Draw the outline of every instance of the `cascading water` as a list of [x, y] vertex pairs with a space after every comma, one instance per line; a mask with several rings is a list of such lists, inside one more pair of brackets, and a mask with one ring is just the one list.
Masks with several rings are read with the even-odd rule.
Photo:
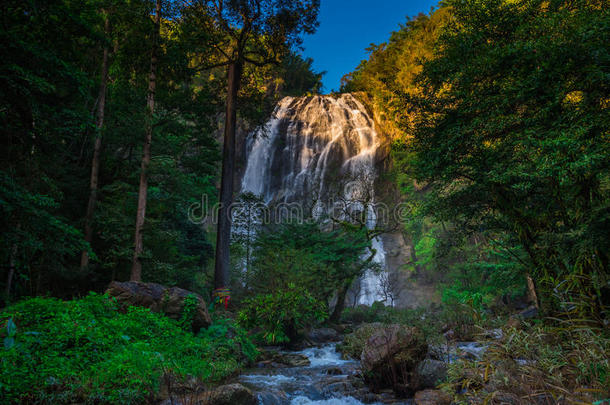
[[[253, 134], [248, 140], [248, 159], [241, 186], [241, 192], [249, 192], [261, 197], [267, 204], [298, 203], [302, 210], [310, 209], [313, 215], [319, 217], [329, 214], [338, 201], [347, 201], [351, 210], [355, 207], [366, 211], [366, 225], [370, 229], [376, 226], [377, 220], [374, 205], [375, 156], [381, 140], [374, 128], [374, 123], [363, 105], [349, 93], [338, 97], [326, 96], [302, 97], [298, 98], [286, 97], [277, 106], [273, 116], [262, 131]], [[358, 298], [359, 303], [369, 305], [378, 300], [382, 300], [379, 275], [368, 271], [360, 281], [362, 292]], [[384, 269], [385, 255], [382, 242], [378, 237], [371, 241], [375, 252], [374, 260]]]

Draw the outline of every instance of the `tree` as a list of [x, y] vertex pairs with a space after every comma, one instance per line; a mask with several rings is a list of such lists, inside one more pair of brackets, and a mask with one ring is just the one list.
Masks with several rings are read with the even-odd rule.
[[[109, 64], [109, 44], [107, 43], [103, 46], [99, 92], [96, 111], [94, 151], [91, 165], [90, 188], [90, 192], [85, 219], [85, 232], [84, 234], [85, 242], [91, 245], [93, 233], [93, 227], [92, 225], [94, 212], [98, 197], [98, 189], [102, 144], [102, 134], [104, 122]], [[83, 250], [81, 254], [81, 270], [85, 269], [88, 265], [89, 261], [89, 254], [88, 250]], [[110, 32], [110, 22], [106, 12], [103, 11], [104, 17], [104, 33], [107, 37]]]
[[7, 262], [2, 265], [7, 295], [35, 294], [44, 290], [46, 281], [51, 277], [66, 274], [61, 272], [81, 250], [89, 248], [82, 241], [78, 212], [82, 212], [84, 189], [81, 185], [82, 137], [94, 126], [90, 80], [99, 69], [100, 29], [104, 24], [98, 13], [101, 4], [96, 0], [81, 2], [49, 1], [8, 1], [3, 4], [3, 25], [0, 31], [0, 41], [4, 44], [0, 52], [0, 160], [2, 169], [0, 175], [0, 208], [2, 215], [0, 251]]
[[244, 65], [248, 63], [261, 67], [271, 63], [278, 63], [290, 48], [299, 44], [303, 33], [313, 33], [317, 23], [319, 0], [246, 0], [234, 1], [212, 0], [193, 1], [193, 9], [206, 12], [212, 19], [203, 18], [205, 24], [213, 23], [213, 30], [221, 30], [221, 41], [214, 45], [218, 62], [213, 65], [227, 66], [227, 92], [225, 116], [224, 144], [223, 148], [220, 193], [220, 206], [218, 216], [214, 285], [217, 290], [228, 287], [230, 263], [229, 257], [231, 228], [230, 207], [233, 201], [234, 184], [235, 142], [237, 111], [237, 101]]
[[607, 102], [609, 60], [607, 51], [609, 14], [603, 2], [575, 1], [518, 1], [519, 5], [499, 0], [484, 2], [460, 0], [450, 2], [454, 18], [439, 40], [436, 56], [426, 63], [418, 81], [422, 96], [402, 95], [403, 106], [416, 104], [417, 122], [415, 126], [413, 148], [416, 154], [412, 171], [418, 181], [429, 185], [424, 211], [438, 220], [451, 220], [472, 232], [484, 230], [512, 234], [527, 255], [528, 264], [545, 309], [555, 312], [578, 310], [583, 317], [600, 320], [608, 292], [608, 238], [604, 234], [610, 223], [610, 198], [606, 184], [610, 175], [607, 157], [610, 153], [607, 129], [610, 125]]
[[130, 279], [133, 281], [141, 281], [142, 266], [141, 257], [143, 250], [143, 229], [146, 216], [146, 210], [148, 187], [148, 170], [151, 158], [151, 146], [153, 130], [153, 120], [155, 109], [155, 100], [156, 82], [158, 55], [158, 38], [160, 34], [162, 0], [156, 0], [153, 39], [151, 53], [149, 78], [148, 83], [147, 106], [145, 138], [142, 155], [139, 190], [138, 195], [138, 205], [136, 217], [133, 260]]
[[[329, 306], [335, 297], [342, 293], [344, 285], [350, 285], [367, 270], [374, 268], [369, 254], [371, 243], [367, 237], [365, 229], [345, 225], [332, 230], [322, 230], [320, 223], [310, 221], [303, 223], [294, 223], [288, 222], [266, 226], [258, 233], [252, 255], [251, 271], [246, 274], [245, 283], [250, 294], [258, 294], [284, 290], [291, 284], [309, 292], [318, 300]], [[336, 311], [340, 316], [341, 310]]]

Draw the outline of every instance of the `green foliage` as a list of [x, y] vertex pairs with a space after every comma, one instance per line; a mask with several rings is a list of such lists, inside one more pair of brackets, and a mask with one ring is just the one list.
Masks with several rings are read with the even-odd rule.
[[366, 49], [369, 53], [369, 58], [362, 61], [354, 71], [344, 76], [341, 81], [341, 92], [366, 92], [369, 97], [368, 101], [374, 108], [380, 119], [380, 123], [389, 134], [397, 136], [403, 135], [397, 128], [398, 122], [410, 122], [413, 118], [409, 110], [399, 103], [399, 94], [403, 93], [414, 94], [419, 90], [414, 79], [421, 71], [423, 62], [431, 57], [438, 37], [445, 24], [451, 17], [449, 8], [442, 7], [428, 15], [421, 13], [414, 18], [410, 18], [396, 31], [392, 32], [388, 41], [378, 45], [372, 44]]
[[245, 275], [246, 294], [257, 294], [285, 290], [291, 283], [306, 291], [320, 301], [328, 304], [335, 292], [346, 283], [350, 283], [373, 266], [366, 254], [371, 245], [366, 236], [366, 229], [357, 230], [346, 227], [323, 232], [319, 223], [307, 221], [303, 223], [285, 223], [264, 228], [257, 234], [252, 255], [252, 266]]
[[309, 58], [304, 58], [297, 54], [292, 53], [283, 59], [280, 69], [281, 75], [281, 91], [283, 95], [292, 96], [310, 95], [320, 93], [322, 89], [322, 77], [324, 73], [316, 73], [313, 69], [313, 59]]
[[259, 352], [245, 330], [232, 320], [220, 318], [216, 320], [207, 329], [203, 329], [199, 332], [199, 336], [205, 340], [214, 343], [213, 353], [218, 360], [230, 357], [237, 359], [240, 363], [249, 364], [258, 358]]
[[197, 298], [194, 294], [190, 294], [184, 299], [183, 306], [180, 320], [178, 322], [179, 326], [186, 331], [192, 330], [192, 326], [195, 314], [196, 309], [199, 303]]
[[[179, 323], [143, 308], [129, 307], [126, 313], [119, 313], [114, 302], [105, 296], [92, 294], [80, 300], [62, 301], [51, 298], [34, 298], [22, 301], [6, 309], [0, 314], [0, 318], [7, 326], [2, 329], [7, 339], [12, 332], [14, 343], [0, 352], [0, 396], [13, 403], [55, 403], [96, 402], [120, 404], [134, 404], [149, 401], [157, 396], [162, 375], [169, 374], [179, 379], [197, 378], [206, 381], [223, 379], [256, 356], [255, 349], [242, 330], [227, 321], [214, 324], [197, 337], [183, 330]], [[11, 332], [7, 329], [13, 320], [16, 327], [10, 326]]]
[[[365, 327], [361, 332], [365, 332], [367, 325], [386, 324], [401, 324], [411, 326], [415, 326], [424, 333], [429, 343], [433, 344], [445, 341], [443, 334], [448, 328], [452, 328], [459, 339], [471, 341], [476, 323], [486, 326], [491, 325], [491, 319], [475, 319], [472, 315], [472, 310], [464, 305], [452, 303], [439, 306], [433, 306], [429, 308], [403, 309], [386, 306], [381, 303], [376, 303], [369, 307], [361, 306], [354, 308], [346, 308], [341, 318], [342, 322], [353, 323]], [[355, 357], [357, 351], [362, 349], [359, 345], [353, 349], [348, 349], [362, 339], [356, 332], [350, 339], [346, 339], [347, 345], [345, 350]]]
[[412, 209], [406, 227], [416, 246], [410, 267], [419, 275], [429, 272], [450, 286], [445, 298], [466, 301], [480, 293], [484, 306], [493, 300], [493, 295], [518, 295], [523, 289], [525, 275], [532, 275], [545, 310], [572, 318], [603, 319], [610, 290], [608, 275], [608, 237], [600, 230], [608, 228], [609, 192], [608, 154], [608, 65], [609, 15], [605, 1], [493, 1], [458, 0], [446, 2], [429, 16], [420, 15], [392, 34], [388, 43], [370, 47], [370, 58], [344, 79], [343, 91], [364, 91], [381, 121], [392, 129], [396, 181]]
[[298, 288], [293, 284], [289, 284], [286, 289], [280, 290], [267, 294], [260, 294], [243, 302], [243, 308], [239, 313], [239, 323], [246, 328], [262, 328], [262, 340], [268, 344], [287, 343], [297, 339], [301, 330], [312, 326], [325, 320], [327, 316], [324, 305], [307, 292]]
[[507, 2], [498, 0], [486, 2], [464, 0], [449, 2], [454, 17], [439, 38], [435, 55], [426, 63], [417, 83], [420, 88], [419, 96], [402, 93], [402, 106], [415, 105], [416, 121], [414, 128], [412, 173], [419, 182], [428, 184], [423, 212], [441, 221], [450, 219], [463, 231], [510, 235], [514, 239], [510, 248], [525, 252], [526, 268], [534, 274], [545, 308], [559, 313], [574, 308], [578, 315], [599, 320], [604, 311], [602, 300], [608, 289], [608, 238], [599, 231], [608, 228], [608, 154], [607, 129], [610, 124], [607, 112], [608, 23], [610, 16], [602, 3], [582, 1], [571, 2], [555, 1]]

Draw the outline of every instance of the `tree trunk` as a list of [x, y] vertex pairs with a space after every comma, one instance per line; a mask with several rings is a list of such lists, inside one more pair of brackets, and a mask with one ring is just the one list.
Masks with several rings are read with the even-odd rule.
[[216, 251], [215, 256], [215, 268], [214, 289], [222, 289], [228, 287], [229, 279], [230, 257], [229, 258], [231, 224], [230, 211], [233, 200], [233, 185], [234, 175], [235, 153], [236, 121], [237, 95], [240, 85], [243, 63], [241, 60], [231, 63], [228, 67], [228, 86], [226, 106], [224, 140], [220, 195], [220, 204], [218, 216]]
[[345, 302], [348, 291], [352, 280], [350, 282], [345, 284], [341, 289], [338, 294], [337, 301], [332, 314], [329, 319], [329, 322], [334, 323], [339, 323], [342, 313], [345, 307]]
[[146, 212], [148, 181], [148, 169], [151, 158], [151, 146], [153, 127], [153, 119], [155, 100], [156, 81], [158, 41], [161, 18], [161, 0], [157, 0], [155, 14], [155, 28], [151, 56], [151, 60], [147, 101], [147, 107], [146, 130], [141, 168], [135, 231], [134, 252], [130, 280], [133, 281], [141, 281], [142, 266], [141, 259], [141, 255], [143, 251], [143, 237], [142, 233], [145, 220]]
[[[85, 241], [90, 245], [92, 241], [93, 231], [92, 225], [95, 207], [97, 201], [99, 172], [102, 143], [102, 130], [104, 123], [105, 105], [108, 75], [108, 65], [109, 49], [106, 44], [103, 51], [101, 78], [96, 115], [96, 132], [91, 170], [90, 183], [90, 191], [85, 220]], [[80, 267], [82, 271], [89, 265], [89, 259], [88, 250], [82, 250]], [[106, 15], [104, 30], [107, 36], [109, 33], [109, 19]]]
[[[16, 259], [18, 248], [17, 243], [13, 243], [11, 247], [10, 255], [9, 260], [9, 271], [8, 273], [5, 294], [5, 305], [8, 305], [10, 302], [10, 296], [12, 288], [12, 284], [14, 277], [16, 265]], [[19, 224], [17, 228], [19, 231]]]

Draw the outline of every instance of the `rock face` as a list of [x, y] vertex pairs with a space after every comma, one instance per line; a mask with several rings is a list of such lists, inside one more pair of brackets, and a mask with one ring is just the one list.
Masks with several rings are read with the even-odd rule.
[[399, 395], [408, 395], [415, 391], [415, 368], [425, 357], [428, 347], [422, 332], [416, 328], [395, 324], [382, 327], [378, 330], [367, 340], [361, 355], [361, 365], [364, 377], [368, 385], [375, 389], [390, 387]]
[[177, 287], [168, 287], [158, 284], [153, 283], [133, 282], [112, 282], [109, 286], [106, 292], [109, 296], [115, 297], [119, 304], [123, 305], [138, 306], [149, 308], [154, 312], [162, 312], [170, 318], [178, 320], [182, 318], [185, 301], [189, 296], [195, 297], [197, 304], [194, 309], [193, 318], [193, 329], [195, 332], [210, 325], [211, 319], [208, 313], [206, 305], [202, 297], [197, 294], [191, 292]]
[[451, 398], [445, 393], [441, 391], [437, 390], [423, 390], [425, 391], [420, 391], [415, 394], [414, 401], [416, 405], [449, 405], [451, 402]]
[[423, 389], [434, 388], [440, 382], [441, 382], [447, 378], [447, 365], [445, 362], [431, 359], [425, 359], [418, 364], [415, 371], [415, 379], [414, 383], [416, 389]]

